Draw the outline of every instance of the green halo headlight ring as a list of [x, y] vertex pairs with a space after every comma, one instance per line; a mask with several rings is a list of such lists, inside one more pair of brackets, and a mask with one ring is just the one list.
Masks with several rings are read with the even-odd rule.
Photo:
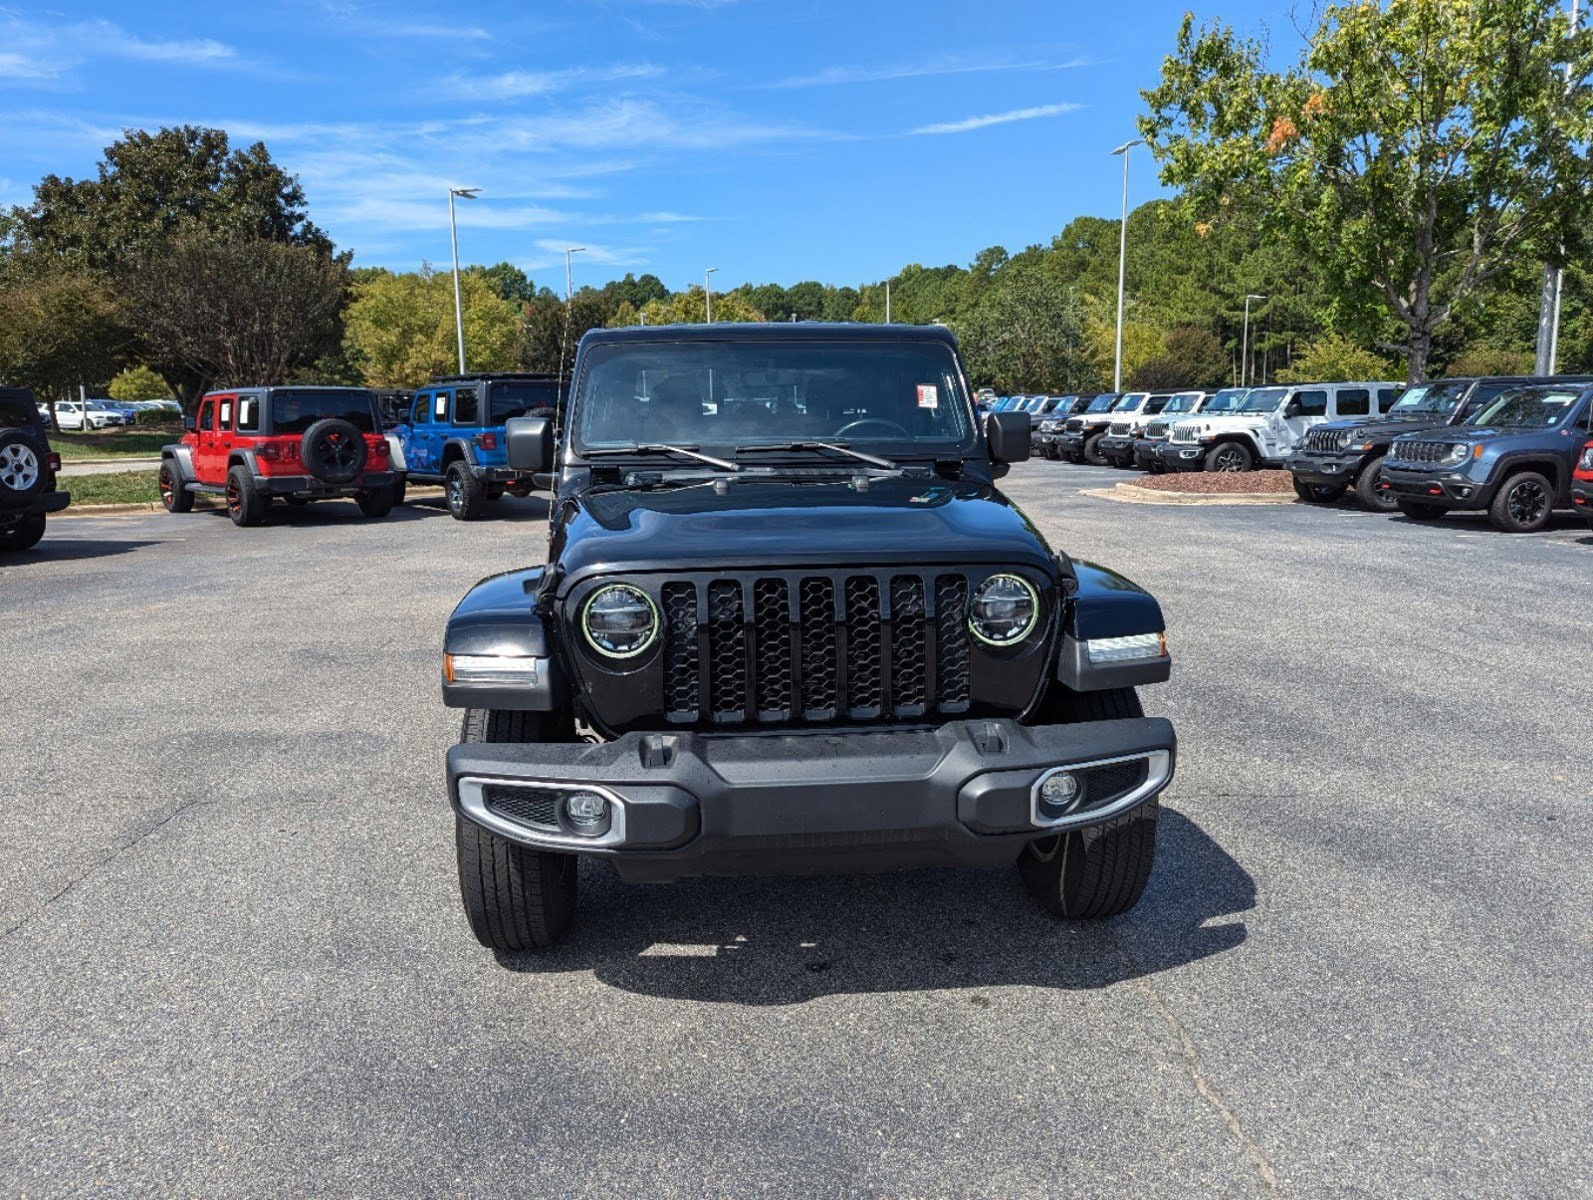
[[[1041, 609], [1039, 594], [1028, 580], [1015, 574], [999, 573], [986, 578], [973, 592], [969, 600], [967, 626], [974, 637], [985, 644], [997, 647], [1009, 647], [1019, 644], [1032, 634], [1038, 623]], [[988, 606], [1013, 606], [1012, 612], [980, 614], [981, 604]], [[1008, 626], [1003, 632], [994, 634], [986, 630], [993, 621]], [[1026, 619], [1020, 616], [1024, 605], [1028, 607]]]
[[[650, 648], [659, 637], [662, 623], [658, 607], [646, 591], [629, 584], [615, 583], [601, 586], [590, 595], [582, 606], [581, 625], [586, 642], [593, 650], [607, 658], [623, 660], [636, 657]], [[604, 627], [594, 630], [594, 612]], [[646, 626], [636, 623], [638, 615], [646, 615]]]

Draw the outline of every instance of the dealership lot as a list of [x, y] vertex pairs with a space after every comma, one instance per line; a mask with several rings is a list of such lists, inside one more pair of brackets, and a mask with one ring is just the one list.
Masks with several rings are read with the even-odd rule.
[[1143, 697], [1182, 738], [1155, 877], [1141, 907], [1111, 925], [1058, 927], [1029, 907], [1013, 871], [790, 880], [701, 880], [646, 890], [587, 869], [580, 921], [568, 944], [542, 957], [496, 961], [471, 940], [456, 898], [441, 754], [458, 731], [436, 688], [442, 621], [469, 584], [542, 554], [545, 503], [503, 500], [500, 519], [462, 525], [429, 500], [368, 523], [351, 502], [277, 514], [269, 527], [239, 531], [220, 512], [60, 520], [36, 552], [0, 569], [1, 710], [14, 716], [0, 742], [10, 813], [0, 845], [0, 1194], [249, 1193], [876, 1194], [1571, 1195], [1593, 1189], [1586, 1130], [1593, 1126], [1592, 920], [1593, 689], [1586, 672], [1593, 533], [1564, 516], [1542, 534], [1510, 538], [1475, 517], [1425, 525], [1342, 507], [1158, 507], [1081, 494], [1129, 478], [1111, 470], [1032, 462], [1015, 469], [1007, 489], [1055, 546], [1120, 569], [1161, 597], [1177, 664], [1173, 682]]

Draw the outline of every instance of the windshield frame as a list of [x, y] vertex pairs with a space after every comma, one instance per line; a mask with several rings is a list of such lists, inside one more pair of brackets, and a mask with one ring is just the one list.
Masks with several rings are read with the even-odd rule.
[[[942, 377], [949, 380], [955, 394], [940, 401], [957, 407], [964, 430], [960, 439], [900, 438], [862, 439], [854, 447], [898, 463], [958, 458], [965, 461], [984, 458], [986, 411], [1024, 411], [1024, 395], [1006, 398], [1005, 409], [977, 409], [961, 355], [953, 342], [940, 338], [871, 337], [864, 335], [803, 339], [731, 337], [682, 339], [663, 334], [654, 337], [605, 340], [582, 350], [567, 392], [566, 451], [572, 459], [583, 460], [589, 451], [599, 452], [601, 461], [622, 460], [625, 447], [586, 442], [582, 435], [593, 370], [611, 356], [642, 350], [679, 349], [716, 352], [731, 360], [739, 352], [760, 349], [774, 358], [784, 351], [802, 353], [824, 347], [868, 347], [874, 351], [909, 348], [946, 356]], [[772, 430], [757, 437], [728, 441], [688, 438], [677, 441], [679, 445], [731, 455], [751, 446], [780, 446], [792, 442], [828, 442], [852, 449], [854, 439], [831, 432], [817, 436]], [[632, 452], [638, 458], [656, 458], [655, 454], [639, 449]], [[664, 439], [636, 438], [638, 445], [654, 444]]]

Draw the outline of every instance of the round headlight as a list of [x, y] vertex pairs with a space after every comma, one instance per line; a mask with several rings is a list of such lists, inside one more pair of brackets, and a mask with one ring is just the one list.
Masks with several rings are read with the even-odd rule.
[[585, 603], [582, 621], [587, 640], [596, 650], [610, 657], [623, 658], [635, 656], [649, 647], [658, 635], [660, 623], [657, 607], [649, 596], [639, 588], [626, 584], [611, 584], [598, 588]]
[[1466, 444], [1455, 443], [1449, 446], [1445, 455], [1444, 462], [1457, 463], [1463, 461], [1466, 457], [1470, 447]]
[[1037, 623], [1040, 608], [1038, 593], [1027, 580], [1013, 574], [996, 574], [985, 580], [974, 592], [969, 605], [968, 625], [973, 634], [986, 643], [999, 646], [1015, 644], [1029, 635]]
[[1581, 469], [1586, 470], [1593, 470], [1593, 444], [1590, 444], [1581, 455], [1580, 464]]

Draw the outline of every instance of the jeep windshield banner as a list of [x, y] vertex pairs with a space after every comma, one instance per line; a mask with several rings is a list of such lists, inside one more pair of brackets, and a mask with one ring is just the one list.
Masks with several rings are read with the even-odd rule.
[[578, 448], [605, 449], [657, 443], [728, 447], [808, 441], [838, 441], [894, 447], [901, 453], [971, 450], [975, 440], [969, 404], [951, 347], [938, 342], [907, 344], [844, 341], [803, 343], [773, 341], [766, 343], [640, 343], [596, 346], [588, 355], [575, 398], [574, 432]]
[[364, 391], [322, 391], [293, 389], [274, 391], [272, 399], [272, 419], [274, 432], [281, 434], [306, 432], [316, 421], [328, 418], [338, 418], [348, 421], [363, 432], [375, 432], [372, 395]]

